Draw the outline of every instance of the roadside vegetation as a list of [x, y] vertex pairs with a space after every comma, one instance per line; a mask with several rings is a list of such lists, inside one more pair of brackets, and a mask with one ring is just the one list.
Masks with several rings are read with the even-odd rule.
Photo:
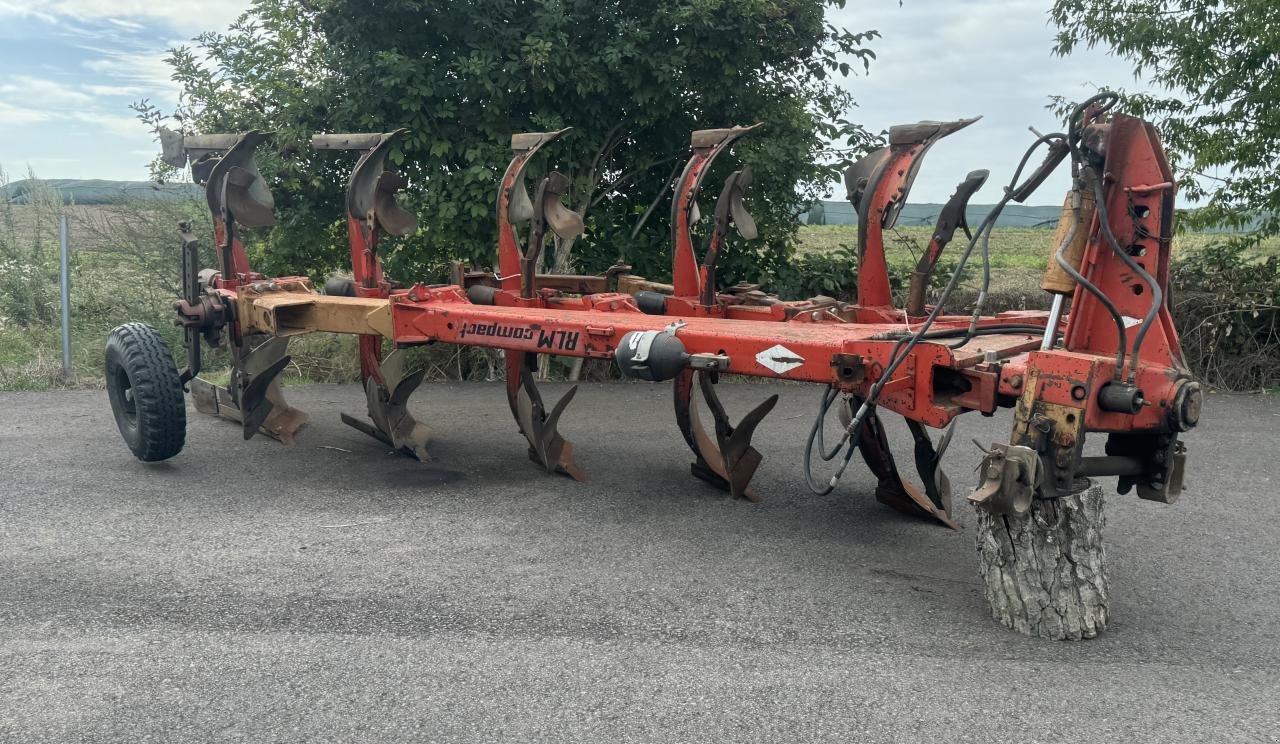
[[[11, 203], [6, 196], [7, 175], [0, 169], [0, 390], [43, 390], [102, 386], [103, 349], [108, 332], [117, 325], [134, 319], [154, 326], [168, 342], [179, 366], [186, 364], [181, 332], [173, 323], [172, 304], [181, 292], [180, 255], [176, 224], [186, 220], [201, 239], [202, 266], [215, 266], [210, 223], [203, 200], [126, 202], [91, 206], [64, 205], [56, 191], [35, 181], [22, 205]], [[286, 384], [305, 382], [346, 382], [360, 379], [355, 337], [318, 334], [294, 339], [289, 348], [293, 363], [283, 376]], [[478, 348], [426, 347], [414, 351], [413, 362], [427, 367], [429, 380], [496, 379], [502, 367], [499, 355]], [[72, 375], [63, 375], [60, 326], [58, 214], [70, 217]], [[224, 383], [228, 377], [226, 354], [205, 348], [203, 377]], [[251, 246], [255, 263], [262, 263], [264, 246]], [[284, 273], [306, 273], [307, 266], [285, 268]], [[569, 366], [558, 363], [549, 372], [556, 375]], [[311, 277], [323, 284], [324, 271]]]

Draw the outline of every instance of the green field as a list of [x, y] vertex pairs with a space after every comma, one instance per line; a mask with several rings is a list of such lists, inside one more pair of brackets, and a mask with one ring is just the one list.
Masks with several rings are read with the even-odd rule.
[[[990, 247], [993, 267], [1008, 268], [1042, 268], [1048, 256], [1054, 231], [1049, 229], [1027, 228], [996, 228], [991, 235]], [[852, 246], [857, 240], [857, 225], [801, 226], [799, 247], [802, 252], [833, 250], [843, 245]], [[913, 250], [917, 252], [930, 240], [931, 228], [920, 226], [893, 228], [887, 232], [891, 259], [898, 258], [907, 261]], [[1229, 235], [1221, 233], [1182, 233], [1175, 236], [1174, 247], [1175, 255], [1185, 250], [1197, 250], [1213, 242], [1227, 239]], [[1264, 241], [1257, 251], [1265, 255], [1280, 255], [1280, 235]], [[949, 249], [953, 251], [963, 247], [964, 235], [958, 232]]]
[[[995, 228], [990, 239], [990, 258], [993, 290], [1031, 291], [1035, 289], [1049, 259], [1054, 231], [1049, 229], [1023, 228]], [[886, 232], [887, 257], [891, 265], [905, 268], [913, 265], [931, 237], [931, 228], [920, 226], [895, 228]], [[799, 248], [801, 253], [824, 252], [857, 245], [857, 225], [801, 226]], [[1184, 233], [1174, 236], [1174, 254], [1198, 250], [1216, 241], [1225, 241], [1230, 235], [1218, 233]], [[962, 232], [957, 234], [944, 255], [943, 261], [956, 258], [967, 243]], [[1256, 250], [1260, 255], [1280, 255], [1280, 236], [1265, 240]], [[981, 257], [976, 251], [969, 263], [970, 275], [975, 277], [981, 266]]]

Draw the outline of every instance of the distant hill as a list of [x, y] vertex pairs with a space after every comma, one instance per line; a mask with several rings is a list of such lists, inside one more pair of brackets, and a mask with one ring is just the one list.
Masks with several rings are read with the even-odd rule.
[[[1058, 205], [1033, 206], [1010, 204], [1002, 212], [996, 223], [999, 227], [1045, 228], [1055, 228], [1062, 208]], [[933, 226], [944, 205], [935, 203], [906, 204], [897, 221], [897, 226]], [[827, 201], [821, 202], [824, 219], [815, 220], [813, 224], [844, 225], [858, 224], [856, 212], [848, 201]], [[976, 227], [995, 206], [970, 204], [966, 210], [966, 216], [970, 225]], [[809, 223], [810, 213], [804, 213], [801, 220]]]
[[[61, 179], [39, 180], [23, 180], [14, 182], [5, 187], [9, 201], [15, 204], [29, 204], [32, 189], [39, 184], [54, 189], [66, 204], [87, 205], [114, 204], [129, 201], [182, 201], [203, 199], [203, 188], [193, 183], [159, 183], [147, 181], [125, 181]], [[1055, 228], [1058, 221], [1060, 206], [1052, 205], [1033, 206], [1009, 204], [997, 220], [997, 226], [1019, 228]], [[820, 218], [811, 221], [812, 212], [802, 213], [801, 220], [807, 224], [857, 225], [857, 213], [847, 201], [823, 200]], [[905, 205], [896, 224], [900, 226], [933, 226], [944, 205], [937, 203], [919, 203]], [[977, 227], [995, 205], [970, 204], [966, 211], [969, 224]]]
[[65, 204], [90, 205], [110, 204], [128, 201], [182, 201], [200, 198], [203, 194], [203, 188], [191, 183], [169, 183], [163, 184], [147, 181], [124, 181], [61, 179], [23, 180], [14, 182], [5, 187], [9, 201], [15, 204], [29, 203], [33, 189], [41, 186], [54, 189]]
[[[7, 186], [8, 198], [13, 204], [25, 204], [29, 202], [32, 189], [39, 184], [55, 189], [66, 204], [89, 205], [113, 204], [128, 201], [177, 201], [199, 199], [204, 195], [201, 186], [189, 183], [158, 183], [147, 181], [125, 181], [61, 179], [16, 181]], [[1019, 227], [1054, 227], [1060, 210], [1055, 206], [1035, 206], [1011, 205], [1005, 209], [998, 223], [1002, 226]], [[897, 223], [902, 226], [933, 225], [943, 205], [927, 203], [923, 204], [907, 204]], [[856, 214], [849, 202], [835, 201], [824, 201], [825, 220], [822, 224], [856, 224]], [[970, 205], [967, 214], [970, 224], [977, 225], [991, 209], [993, 205]], [[801, 219], [807, 221], [808, 212]]]

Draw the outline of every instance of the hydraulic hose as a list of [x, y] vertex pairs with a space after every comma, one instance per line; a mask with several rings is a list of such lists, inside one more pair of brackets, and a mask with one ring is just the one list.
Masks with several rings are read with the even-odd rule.
[[[1159, 310], [1163, 295], [1154, 279], [1121, 248], [1111, 229], [1099, 179], [1087, 163], [1080, 136], [1085, 112], [1094, 106], [1094, 117], [1109, 110], [1120, 99], [1116, 93], [1104, 92], [1088, 99], [1073, 110], [1066, 134], [1056, 133], [1041, 135], [1030, 145], [1016, 168], [1003, 197], [982, 222], [960, 255], [956, 267], [933, 309], [917, 330], [899, 338], [879, 379], [874, 383], [835, 447], [827, 452], [823, 436], [823, 424], [838, 393], [831, 385], [823, 394], [818, 413], [807, 440], [804, 463], [806, 485], [817, 495], [830, 494], [851, 462], [864, 421], [874, 408], [883, 388], [919, 341], [958, 337], [950, 348], [959, 348], [976, 336], [989, 333], [1018, 332], [1008, 327], [978, 327], [989, 288], [990, 276], [989, 238], [996, 220], [1015, 194], [1026, 197], [1046, 174], [1036, 173], [1020, 186], [1019, 181], [1031, 156], [1041, 144], [1066, 143], [1071, 154], [1073, 174], [1079, 177], [1082, 164], [1089, 172], [1099, 210], [1098, 214], [1104, 235], [1113, 251], [1153, 289], [1153, 304], [1136, 337], [1130, 367], [1130, 380], [1134, 376], [1141, 342]], [[967, 330], [950, 329], [936, 332], [929, 331], [959, 282], [963, 269], [980, 240], [982, 245], [983, 269], [982, 285]], [[1115, 321], [1119, 340], [1116, 363], [1117, 374], [1122, 374], [1127, 348], [1123, 317], [1105, 294], [1065, 261], [1062, 251], [1074, 236], [1074, 227], [1055, 254], [1055, 259], [1074, 280], [1100, 301]], [[818, 486], [813, 479], [811, 454], [816, 441], [823, 461], [835, 459], [844, 449], [844, 456], [839, 468], [825, 485]], [[1034, 326], [1015, 327], [1037, 332], [1045, 330]]]
[[1105, 294], [1081, 274], [1065, 259], [1065, 251], [1074, 238], [1077, 227], [1077, 220], [1073, 219], [1068, 234], [1055, 253], [1055, 259], [1057, 263], [1077, 284], [1081, 286], [1098, 300], [1110, 314], [1117, 327], [1118, 339], [1118, 346], [1115, 363], [1117, 379], [1122, 373], [1127, 348], [1126, 331], [1122, 317], [1117, 308]]
[[1018, 183], [1032, 155], [1041, 145], [1065, 139], [1066, 135], [1055, 133], [1039, 136], [1027, 149], [1014, 172], [1004, 196], [984, 219], [960, 255], [956, 267], [933, 309], [917, 330], [896, 343], [889, 362], [846, 428], [840, 441], [833, 451], [820, 453], [826, 461], [834, 459], [843, 447], [845, 453], [838, 470], [823, 487], [815, 487], [811, 469], [811, 448], [821, 433], [822, 426], [831, 404], [825, 391], [819, 413], [806, 446], [805, 465], [805, 480], [811, 491], [818, 495], [827, 495], [832, 491], [851, 461], [863, 423], [873, 409], [883, 388], [916, 345], [927, 336], [933, 324], [943, 311], [945, 304], [959, 283], [963, 270], [979, 241], [983, 241], [984, 269], [984, 283], [969, 327], [955, 346], [962, 345], [978, 334], [977, 321], [984, 303], [989, 281], [989, 234], [1000, 214], [1018, 190]]
[[[1129, 382], [1135, 378], [1141, 346], [1163, 303], [1163, 292], [1157, 281], [1121, 246], [1111, 227], [1101, 176], [1094, 167], [1088, 164], [1080, 141], [1084, 115], [1092, 107], [1096, 107], [1095, 116], [1109, 111], [1119, 100], [1119, 95], [1109, 91], [1104, 91], [1075, 106], [1069, 124], [1069, 142], [1072, 149], [1073, 169], [1083, 168], [1095, 199], [1100, 229], [1112, 252], [1151, 289], [1152, 297], [1151, 307], [1138, 328], [1129, 360]], [[1058, 264], [1104, 306], [1116, 323], [1119, 342], [1115, 375], [1118, 380], [1124, 376], [1124, 360], [1127, 349], [1127, 331], [1121, 314], [1108, 297], [1065, 262], [1060, 247], [1057, 257]]]
[[[1158, 283], [1120, 244], [1111, 228], [1100, 179], [1093, 178], [1093, 188], [1097, 203], [1098, 217], [1102, 232], [1114, 254], [1122, 260], [1130, 270], [1137, 274], [1151, 289], [1151, 306], [1143, 320], [1134, 339], [1133, 349], [1130, 357], [1128, 379], [1131, 383], [1135, 379], [1140, 350], [1147, 333], [1163, 305], [1163, 293]], [[1117, 373], [1121, 373], [1118, 366]]]

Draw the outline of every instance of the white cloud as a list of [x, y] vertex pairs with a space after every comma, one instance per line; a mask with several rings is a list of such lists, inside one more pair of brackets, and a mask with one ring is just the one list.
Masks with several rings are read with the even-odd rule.
[[56, 19], [54, 15], [36, 8], [29, 3], [18, 0], [0, 0], [0, 17], [31, 17], [40, 19], [50, 23]]
[[48, 0], [34, 5], [27, 0], [0, 0], [0, 17], [35, 17], [46, 21], [63, 20], [90, 22], [102, 21], [126, 30], [135, 30], [147, 27], [157, 21], [182, 34], [194, 34], [202, 31], [224, 29], [248, 7], [248, 0]]
[[121, 137], [136, 140], [141, 138], [149, 140], [151, 136], [144, 124], [135, 117], [94, 112], [75, 112], [70, 115], [72, 119], [91, 125], [98, 131], [105, 132]]
[[20, 106], [15, 106], [0, 99], [0, 125], [13, 126], [22, 126], [40, 123], [51, 117], [48, 111], [36, 110]]
[[[983, 114], [984, 120], [938, 144], [930, 153], [911, 194], [912, 201], [944, 201], [968, 170], [989, 167], [992, 176], [974, 201], [982, 203], [994, 201], [1023, 151], [1034, 138], [1026, 129], [1030, 124], [1042, 131], [1054, 131], [1062, 125], [1046, 107], [1052, 95], [1083, 97], [1102, 85], [1134, 87], [1129, 65], [1098, 50], [1082, 50], [1065, 59], [1053, 55], [1055, 28], [1049, 23], [1047, 0], [906, 0], [901, 6], [891, 0], [880, 0], [830, 12], [830, 21], [853, 30], [878, 29], [883, 36], [868, 43], [877, 55], [866, 77], [850, 77], [844, 83], [860, 104], [851, 117], [873, 131], [926, 119], [953, 119]], [[1068, 184], [1064, 169], [1031, 198], [1034, 203], [1055, 203]]]
[[115, 27], [129, 31], [141, 31], [147, 28], [145, 24], [118, 18], [106, 18], [105, 21]]
[[101, 56], [86, 61], [82, 64], [88, 70], [110, 78], [113, 83], [142, 89], [156, 95], [164, 94], [176, 96], [177, 86], [171, 79], [172, 70], [165, 61], [166, 51], [146, 51], [140, 52], [103, 49], [97, 51]]
[[43, 107], [67, 105], [82, 105], [92, 102], [93, 98], [89, 94], [52, 80], [24, 75], [12, 75], [0, 82], [0, 95], [12, 101], [28, 102], [32, 105]]
[[[64, 124], [74, 122], [92, 125], [94, 134], [106, 133], [130, 139], [149, 137], [145, 127], [134, 117], [105, 111], [100, 100], [102, 92], [90, 90], [100, 86], [83, 86], [85, 90], [77, 89], [52, 80], [23, 75], [11, 75], [0, 79], [0, 124], [19, 126], [60, 122]], [[119, 95], [119, 88], [109, 88], [112, 95]], [[115, 104], [110, 110], [123, 108]]]
[[102, 97], [138, 97], [146, 94], [146, 90], [138, 86], [131, 86], [87, 84], [81, 87], [93, 96]]
[[200, 32], [225, 30], [249, 5], [250, 0], [0, 0], [0, 27], [50, 42], [51, 53], [21, 60], [0, 41], [0, 157], [13, 162], [30, 162], [46, 177], [100, 177], [120, 179], [144, 179], [155, 148], [150, 132], [123, 106], [127, 101], [149, 98], [161, 107], [172, 108], [180, 91], [164, 61], [168, 47], [181, 45]]

